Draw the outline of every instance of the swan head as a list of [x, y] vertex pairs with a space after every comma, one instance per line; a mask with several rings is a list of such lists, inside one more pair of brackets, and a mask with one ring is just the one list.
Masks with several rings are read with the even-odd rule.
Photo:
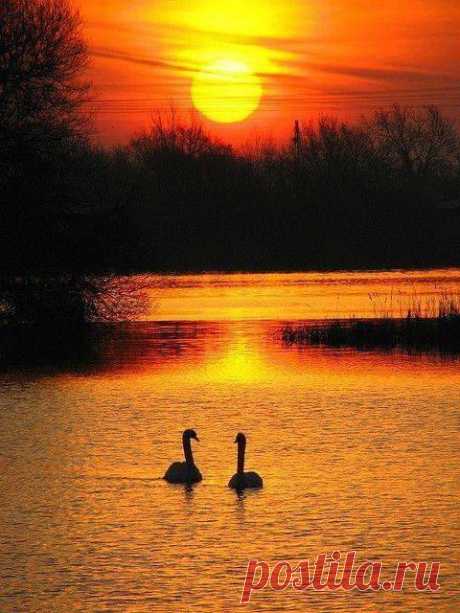
[[184, 439], [192, 439], [197, 441], [198, 443], [199, 441], [199, 439], [195, 430], [191, 429], [187, 429], [189, 430], [184, 431], [183, 435]]
[[246, 442], [246, 435], [240, 432], [237, 435], [234, 442], [236, 444], [245, 444]]

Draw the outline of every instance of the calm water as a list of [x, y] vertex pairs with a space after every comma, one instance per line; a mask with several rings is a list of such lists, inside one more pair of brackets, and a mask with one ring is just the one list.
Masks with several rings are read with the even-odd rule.
[[[434, 271], [427, 273], [252, 275], [151, 278], [151, 321], [127, 326], [103, 340], [91, 359], [58, 368], [0, 374], [0, 612], [161, 612], [232, 613], [241, 609], [239, 600], [247, 559], [288, 560], [313, 559], [322, 552], [358, 550], [360, 559], [381, 559], [391, 570], [399, 559], [441, 561], [441, 592], [434, 595], [413, 593], [343, 594], [258, 593], [246, 610], [265, 612], [459, 612], [458, 570], [460, 561], [459, 462], [460, 360], [438, 356], [287, 347], [278, 339], [281, 322], [349, 315], [376, 315], [376, 309], [397, 312], [414, 298], [430, 301], [435, 294], [460, 290], [460, 271]], [[181, 459], [180, 434], [187, 427], [196, 427], [201, 439], [194, 456], [206, 479], [190, 491], [158, 480], [172, 461]], [[264, 476], [265, 489], [239, 498], [225, 486], [235, 469], [234, 434], [240, 429], [248, 433], [248, 467]]]

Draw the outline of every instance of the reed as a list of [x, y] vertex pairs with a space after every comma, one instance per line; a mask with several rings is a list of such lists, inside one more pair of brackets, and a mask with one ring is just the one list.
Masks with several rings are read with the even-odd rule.
[[388, 316], [369, 319], [359, 319], [337, 320], [317, 325], [287, 326], [282, 331], [283, 340], [287, 345], [300, 344], [322, 345], [336, 347], [351, 347], [363, 349], [381, 348], [386, 350], [400, 348], [416, 351], [460, 352], [460, 295], [446, 294], [423, 301], [415, 296], [404, 317], [394, 317]]

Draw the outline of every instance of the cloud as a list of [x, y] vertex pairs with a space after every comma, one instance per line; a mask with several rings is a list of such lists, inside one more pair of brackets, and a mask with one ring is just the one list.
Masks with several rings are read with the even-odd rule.
[[291, 60], [286, 60], [286, 70], [276, 78], [295, 81], [304, 79], [315, 74], [324, 74], [348, 77], [368, 81], [379, 81], [387, 83], [429, 83], [460, 84], [460, 78], [449, 74], [438, 71], [434, 72], [423, 70], [413, 66], [396, 65], [391, 67], [380, 67], [322, 62]]
[[413, 70], [380, 68], [351, 66], [337, 64], [317, 63], [305, 63], [301, 65], [307, 69], [319, 72], [330, 74], [353, 77], [360, 79], [393, 82], [400, 82], [398, 81], [410, 82], [441, 81], [452, 80], [448, 75]]
[[195, 72], [197, 68], [195, 66], [171, 62], [165, 60], [140, 57], [128, 52], [102, 47], [92, 47], [89, 54], [94, 57], [119, 61], [139, 65], [145, 66], [157, 69], [171, 70], [183, 73], [191, 73]]

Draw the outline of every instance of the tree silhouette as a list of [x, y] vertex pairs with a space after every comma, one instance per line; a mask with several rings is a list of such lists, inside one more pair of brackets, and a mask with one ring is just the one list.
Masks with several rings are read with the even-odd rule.
[[87, 63], [87, 49], [81, 33], [79, 14], [64, 0], [2, 0], [0, 7], [0, 140], [16, 140], [21, 136], [30, 139], [38, 134], [43, 135], [43, 127], [46, 126], [48, 136], [58, 137], [72, 129], [81, 128], [82, 116], [76, 113], [86, 98], [89, 85], [78, 79]]

